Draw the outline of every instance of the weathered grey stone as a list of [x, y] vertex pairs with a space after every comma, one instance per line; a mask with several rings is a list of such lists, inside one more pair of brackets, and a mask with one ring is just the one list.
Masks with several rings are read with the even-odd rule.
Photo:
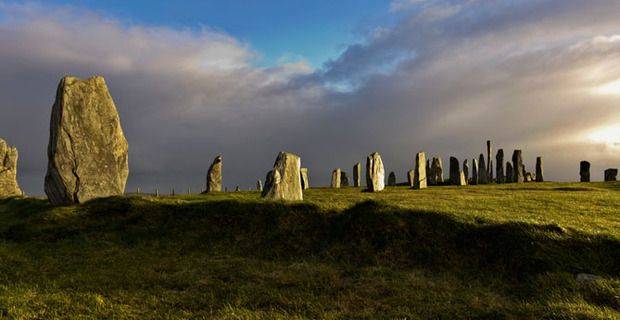
[[0, 139], [0, 197], [17, 196], [23, 194], [17, 182], [17, 170], [18, 152], [15, 147], [11, 147], [2, 139]]
[[617, 181], [618, 169], [616, 168], [609, 168], [604, 171], [604, 181], [607, 182]]
[[505, 183], [506, 181], [505, 175], [504, 172], [504, 154], [503, 149], [499, 149], [497, 152], [496, 157], [496, 182], [499, 183]]
[[485, 163], [485, 159], [483, 154], [480, 154], [479, 158], [478, 171], [478, 184], [487, 184], [488, 182], [487, 167]]
[[544, 173], [543, 162], [542, 157], [538, 156], [536, 160], [536, 169], [535, 176], [536, 182], [544, 182]]
[[513, 180], [514, 176], [513, 167], [511, 163], [512, 162], [506, 162], [506, 171], [505, 182], [507, 183], [511, 183], [515, 182]]
[[519, 183], [523, 183], [524, 181], [525, 168], [524, 167], [522, 157], [522, 151], [520, 150], [514, 150], [512, 157], [513, 176], [512, 181], [512, 182]]
[[388, 177], [388, 186], [396, 186], [396, 179], [395, 172], [391, 171]]
[[356, 163], [353, 167], [353, 186], [358, 188], [361, 187], [361, 165], [360, 163]]
[[467, 178], [466, 180], [463, 170], [459, 171], [459, 180], [457, 185], [460, 186], [466, 186], [467, 184]]
[[310, 188], [308, 170], [308, 168], [301, 168], [300, 171], [301, 177], [302, 189], [305, 190]]
[[341, 171], [341, 177], [340, 179], [341, 187], [348, 187], [349, 185], [349, 180], [346, 172], [345, 171]]
[[471, 184], [473, 185], [477, 185], [479, 181], [479, 167], [478, 160], [474, 158], [472, 161], [472, 171]]
[[450, 157], [449, 178], [451, 186], [452, 185], [461, 185], [460, 183], [461, 177], [461, 173], [459, 161], [456, 157]]
[[299, 156], [285, 152], [280, 152], [275, 162], [273, 170], [268, 173], [264, 189], [262, 193], [263, 198], [271, 200], [303, 200], [303, 190], [301, 184], [301, 174], [300, 176], [301, 162]]
[[218, 154], [213, 161], [208, 170], [206, 180], [206, 188], [205, 193], [218, 192], [222, 192], [222, 156]]
[[332, 173], [331, 182], [331, 188], [340, 188], [341, 186], [341, 169], [337, 168], [339, 169], [335, 169]]
[[409, 170], [407, 173], [407, 180], [409, 187], [413, 187], [414, 186], [415, 172], [414, 170]]
[[434, 157], [431, 162], [431, 169], [430, 176], [428, 180], [428, 182], [432, 185], [438, 185], [443, 184], [444, 181], [443, 176], [443, 170], [442, 159], [440, 158], [436, 158]]
[[261, 191], [262, 193], [263, 189], [263, 185], [261, 180], [259, 179], [256, 184], [257, 191]]
[[424, 152], [420, 152], [416, 154], [415, 168], [414, 183], [414, 189], [422, 189], [427, 188], [426, 165], [425, 167], [426, 161], [426, 157]]
[[367, 190], [371, 192], [375, 192], [382, 191], [385, 187], [385, 175], [384, 168], [380, 154], [376, 152], [367, 157], [366, 168], [366, 174]]
[[591, 165], [590, 162], [586, 161], [581, 161], [580, 164], [580, 181], [583, 182], [590, 182], [590, 169]]
[[467, 159], [466, 158], [463, 162], [463, 171], [465, 178], [466, 181], [469, 181], [469, 164]]
[[122, 130], [118, 113], [103, 77], [95, 77], [85, 80], [81, 80], [74, 77], [65, 77], [60, 81], [52, 111], [50, 126], [50, 136], [48, 148], [48, 167], [45, 179], [45, 191], [51, 203], [55, 205], [65, 205], [84, 202], [94, 198], [120, 195], [124, 193], [128, 172], [128, 146]]

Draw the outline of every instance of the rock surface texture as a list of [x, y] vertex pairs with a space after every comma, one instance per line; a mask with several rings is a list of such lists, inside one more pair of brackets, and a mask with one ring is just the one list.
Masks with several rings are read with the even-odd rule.
[[407, 179], [408, 185], [409, 187], [413, 187], [414, 185], [415, 174], [415, 170], [409, 170], [407, 173]]
[[52, 109], [48, 150], [48, 167], [45, 179], [45, 192], [53, 205], [66, 205], [84, 202], [95, 198], [119, 195], [124, 193], [128, 172], [128, 145], [123, 133], [118, 113], [103, 77], [95, 77], [85, 80], [72, 77], [66, 77], [61, 80], [57, 90], [56, 99]]
[[522, 151], [520, 150], [514, 150], [512, 157], [512, 163], [513, 175], [512, 182], [519, 183], [523, 183], [525, 180], [525, 169], [523, 164], [522, 155]]
[[10, 147], [4, 140], [0, 139], [0, 197], [6, 197], [19, 195], [23, 194], [17, 182], [17, 168], [18, 152], [15, 147]]
[[213, 161], [208, 170], [206, 180], [206, 188], [205, 193], [216, 192], [222, 192], [222, 156], [218, 154]]
[[383, 163], [380, 155], [377, 151], [367, 157], [366, 168], [366, 174], [367, 190], [371, 192], [376, 192], [384, 190], [385, 186], [385, 175]]
[[413, 189], [422, 189], [427, 188], [426, 167], [426, 156], [424, 152], [420, 152], [416, 154], [415, 169], [414, 184]]
[[537, 157], [536, 162], [535, 181], [538, 182], [544, 182], [544, 167], [542, 157]]
[[269, 200], [287, 200], [292, 201], [303, 200], [303, 192], [300, 175], [301, 163], [300, 157], [291, 153], [284, 152], [280, 152], [275, 162], [273, 169], [268, 173], [264, 188], [262, 193], [262, 197]]
[[341, 186], [341, 169], [337, 168], [339, 169], [335, 169], [332, 173], [331, 180], [331, 188], [340, 188]]

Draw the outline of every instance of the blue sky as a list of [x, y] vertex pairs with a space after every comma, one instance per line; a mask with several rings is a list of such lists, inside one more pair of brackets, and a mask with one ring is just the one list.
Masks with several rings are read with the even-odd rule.
[[363, 33], [369, 25], [387, 24], [392, 16], [388, 15], [390, 0], [340, 0], [334, 1], [320, 0], [316, 1], [298, 0], [263, 0], [259, 1], [245, 0], [208, 1], [188, 0], [183, 1], [115, 0], [100, 1], [86, 0], [53, 0], [44, 2], [48, 4], [69, 5], [94, 11], [104, 16], [119, 19], [122, 23], [156, 26], [167, 26], [177, 29], [187, 29], [198, 30], [205, 27], [222, 31], [250, 45], [259, 55], [259, 60], [255, 62], [260, 66], [270, 66], [283, 62], [289, 62], [305, 59], [312, 67], [320, 67], [323, 62], [336, 57], [351, 43], [361, 41]]

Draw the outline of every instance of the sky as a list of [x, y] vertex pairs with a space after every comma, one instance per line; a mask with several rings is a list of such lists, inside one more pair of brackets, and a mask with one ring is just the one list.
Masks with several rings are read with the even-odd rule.
[[223, 184], [231, 189], [238, 185], [247, 190], [271, 168], [279, 150], [300, 154], [303, 166], [309, 168], [311, 185], [328, 185], [332, 169], [341, 168], [349, 173], [356, 162], [364, 163], [368, 154], [380, 151], [387, 172], [395, 171], [398, 180], [404, 181], [418, 151], [425, 151], [428, 157], [471, 159], [483, 152], [487, 138], [509, 158], [514, 148], [522, 149], [527, 169], [533, 171], [536, 157], [543, 156], [546, 180], [578, 181], [579, 160], [592, 161], [592, 178], [601, 181], [603, 169], [620, 166], [620, 19], [620, 2], [609, 0], [558, 0], [484, 1], [478, 0], [296, 1], [8, 1], [0, 1], [0, 137], [19, 149], [18, 180], [27, 194], [43, 194], [50, 112], [59, 80], [66, 74], [81, 77], [104, 76], [120, 115], [129, 146], [130, 172], [127, 189], [200, 190], [204, 185], [206, 170], [216, 155], [223, 154]]

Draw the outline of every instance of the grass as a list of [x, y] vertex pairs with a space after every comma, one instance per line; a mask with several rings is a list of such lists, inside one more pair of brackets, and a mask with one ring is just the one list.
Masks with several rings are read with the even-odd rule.
[[[538, 183], [463, 187], [437, 187], [417, 191], [395, 186], [380, 193], [366, 193], [356, 188], [307, 190], [301, 203], [264, 202], [256, 192], [245, 192], [167, 197], [120, 197], [96, 200], [77, 206], [54, 208], [38, 198], [15, 198], [0, 200], [0, 318], [35, 319], [71, 318], [254, 319], [620, 319], [620, 183]], [[596, 274], [602, 279], [585, 283], [575, 280], [578, 273]]]

